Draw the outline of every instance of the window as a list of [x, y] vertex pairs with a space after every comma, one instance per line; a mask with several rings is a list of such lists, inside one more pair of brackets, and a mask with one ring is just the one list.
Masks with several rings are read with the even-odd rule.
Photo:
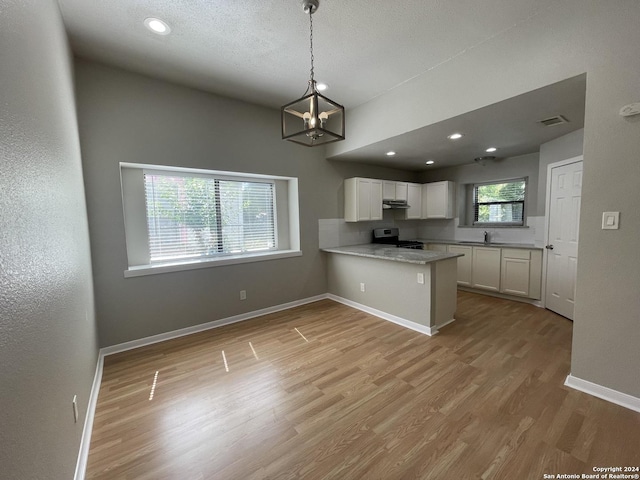
[[169, 260], [272, 250], [276, 248], [276, 237], [273, 182], [256, 182], [229, 180], [222, 180], [212, 177], [144, 172], [144, 181], [150, 256], [151, 263]]
[[129, 268], [124, 276], [133, 276], [192, 268], [239, 263], [299, 255], [299, 233], [297, 213], [297, 179], [293, 178], [153, 166], [122, 163], [121, 169], [125, 230]]
[[476, 184], [473, 189], [474, 225], [507, 225], [520, 226], [524, 225], [524, 209], [526, 185], [526, 179], [515, 179], [511, 180], [481, 184]]

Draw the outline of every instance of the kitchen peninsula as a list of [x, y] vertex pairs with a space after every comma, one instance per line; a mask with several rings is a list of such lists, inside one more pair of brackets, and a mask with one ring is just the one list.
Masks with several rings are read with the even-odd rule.
[[328, 254], [328, 289], [331, 297], [335, 300], [355, 307], [419, 332], [432, 336], [443, 326], [453, 321], [456, 308], [457, 288], [457, 257], [462, 255], [424, 250], [399, 248], [392, 246], [372, 244], [321, 249]]

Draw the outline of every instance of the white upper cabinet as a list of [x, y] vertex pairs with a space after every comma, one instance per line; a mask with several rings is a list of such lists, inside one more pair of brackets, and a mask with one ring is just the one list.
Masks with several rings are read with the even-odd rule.
[[422, 198], [422, 218], [427, 219], [449, 219], [454, 218], [455, 194], [455, 183], [450, 181], [442, 181], [438, 182], [428, 183], [423, 185]]
[[378, 220], [382, 220], [382, 200], [405, 200], [410, 208], [395, 211], [395, 218], [412, 219], [445, 219], [454, 218], [454, 206], [455, 186], [454, 182], [446, 181], [424, 184], [383, 180], [358, 177], [345, 179], [345, 221], [352, 222]]
[[395, 200], [408, 200], [408, 183], [404, 182], [396, 182], [396, 196]]
[[395, 200], [396, 198], [396, 182], [394, 181], [385, 181], [387, 180], [383, 181], [383, 199], [386, 200]]
[[345, 197], [345, 221], [350, 222], [378, 220], [382, 220], [382, 208], [383, 186], [382, 180], [355, 177], [355, 178], [346, 179], [344, 183]]
[[409, 207], [408, 209], [404, 210], [405, 214], [405, 219], [422, 219], [422, 184], [407, 183], [407, 199]]
[[408, 182], [401, 182], [383, 180], [383, 200], [408, 200]]

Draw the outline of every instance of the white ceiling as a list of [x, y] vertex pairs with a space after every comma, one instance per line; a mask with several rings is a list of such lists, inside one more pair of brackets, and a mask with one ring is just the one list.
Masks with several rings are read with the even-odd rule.
[[[58, 0], [74, 52], [80, 56], [196, 88], [270, 107], [278, 107], [301, 96], [306, 88], [309, 75], [309, 20], [298, 0], [110, 0], [106, 1]], [[554, 6], [554, 0], [321, 0], [320, 9], [313, 15], [314, 34], [315, 79], [329, 85], [327, 96], [350, 109], [381, 95], [415, 76], [422, 75], [505, 31], [518, 27], [540, 12]], [[405, 160], [397, 159], [395, 165], [413, 169], [423, 168], [417, 162], [445, 147], [425, 151], [425, 138], [437, 132], [420, 131], [401, 140], [411, 153]], [[502, 134], [488, 135], [519, 154], [514, 144], [531, 142], [531, 133], [507, 128], [498, 121], [502, 115], [495, 108], [490, 112]], [[143, 24], [146, 17], [157, 17], [168, 23], [172, 30], [171, 35], [161, 36], [149, 32]], [[468, 122], [482, 122], [484, 131], [488, 129], [486, 112], [462, 119], [465, 129]], [[363, 161], [368, 154], [367, 148], [338, 159]], [[576, 118], [570, 127], [581, 128], [582, 120]], [[512, 104], [507, 110], [512, 114], [519, 109]], [[584, 110], [584, 88], [580, 98]]]
[[[342, 154], [331, 159], [397, 167], [408, 170], [419, 170], [474, 163], [476, 158], [483, 156], [495, 156], [497, 160], [537, 152], [542, 144], [584, 127], [586, 75], [580, 75], [456, 117]], [[569, 122], [546, 127], [539, 121], [561, 114]], [[446, 137], [455, 132], [464, 133], [463, 137], [454, 141]], [[384, 154], [390, 150], [398, 153], [390, 159]], [[499, 149], [491, 154], [484, 151], [490, 146]], [[428, 160], [434, 160], [434, 164], [429, 167], [424, 163]]]

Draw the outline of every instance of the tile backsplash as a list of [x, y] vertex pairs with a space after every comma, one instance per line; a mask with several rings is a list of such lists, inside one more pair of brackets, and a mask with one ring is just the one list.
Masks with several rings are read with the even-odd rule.
[[422, 239], [437, 240], [478, 241], [483, 241], [484, 234], [485, 229], [489, 234], [490, 242], [503, 243], [531, 244], [541, 248], [544, 244], [544, 234], [545, 216], [531, 216], [527, 218], [527, 228], [510, 227], [504, 228], [494, 228], [490, 227], [484, 228], [459, 226], [458, 218], [451, 220], [431, 220], [421, 222], [418, 233], [418, 237]]
[[488, 231], [492, 242], [532, 244], [538, 247], [544, 246], [544, 225], [545, 217], [541, 217], [527, 217], [527, 228], [486, 228], [458, 227], [458, 218], [451, 220], [428, 220], [418, 221], [412, 220], [406, 221], [387, 219], [381, 221], [365, 222], [345, 222], [344, 218], [328, 219], [319, 219], [319, 248], [327, 248], [370, 243], [373, 228], [399, 227], [400, 239], [478, 241], [482, 241], [484, 229]]
[[337, 219], [319, 219], [319, 248], [328, 248], [371, 243], [372, 237], [372, 230], [375, 228], [384, 228], [395, 227], [399, 228], [399, 234], [401, 239], [415, 239], [418, 235], [418, 226], [415, 221], [399, 221], [387, 220], [367, 222], [346, 222], [343, 218]]

